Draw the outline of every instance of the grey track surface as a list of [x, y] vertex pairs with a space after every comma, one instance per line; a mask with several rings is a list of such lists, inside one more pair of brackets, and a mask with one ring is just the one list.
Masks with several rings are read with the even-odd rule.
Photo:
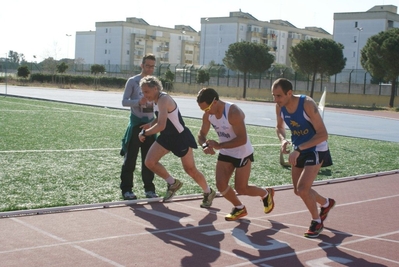
[[[397, 132], [399, 128], [399, 112], [375, 111], [366, 111], [331, 108], [326, 108], [324, 114], [324, 119], [327, 129], [330, 134], [378, 140], [399, 142], [399, 136]], [[98, 106], [112, 108], [127, 109], [121, 106], [122, 92], [93, 91], [85, 90], [32, 87], [12, 86], [0, 84], [0, 94], [2, 97], [13, 96], [19, 96], [32, 98], [52, 100], [65, 102]], [[275, 105], [271, 103], [244, 101], [232, 99], [231, 101], [238, 104], [242, 108], [246, 115], [246, 124], [255, 125], [270, 127], [275, 127], [276, 123], [275, 114]], [[183, 116], [195, 118], [201, 118], [203, 112], [198, 108], [194, 96], [173, 96], [176, 101]]]

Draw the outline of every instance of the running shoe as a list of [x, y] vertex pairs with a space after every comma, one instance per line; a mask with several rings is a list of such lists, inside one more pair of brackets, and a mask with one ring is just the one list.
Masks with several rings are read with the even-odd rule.
[[211, 188], [209, 193], [204, 193], [203, 196], [203, 200], [201, 204], [200, 205], [201, 208], [207, 208], [211, 207], [213, 199], [216, 197], [216, 192], [213, 190]]
[[159, 196], [153, 191], [146, 191], [145, 194], [146, 198], [158, 198]]
[[233, 221], [238, 220], [238, 219], [247, 215], [247, 211], [245, 207], [241, 209], [234, 207], [231, 213], [226, 215], [225, 218], [226, 221]]
[[274, 199], [273, 201], [274, 193], [274, 189], [272, 188], [266, 188], [267, 192], [268, 190], [268, 195], [263, 199], [264, 207], [264, 213], [268, 214], [269, 213], [273, 210], [274, 206]]
[[167, 190], [163, 199], [163, 202], [165, 202], [169, 201], [182, 186], [183, 184], [180, 180], [176, 179], [175, 178], [175, 183], [171, 185], [169, 184], [168, 183]]
[[323, 230], [323, 222], [319, 223], [316, 221], [312, 220], [309, 229], [304, 234], [305, 237], [310, 238], [315, 238], [319, 236], [319, 235]]
[[123, 199], [126, 200], [136, 200], [137, 198], [137, 196], [132, 192], [127, 192], [123, 193]]
[[334, 199], [329, 198], [329, 203], [328, 207], [324, 208], [322, 207], [319, 215], [322, 222], [324, 222], [326, 219], [328, 215], [328, 214], [333, 207], [335, 206], [336, 202]]

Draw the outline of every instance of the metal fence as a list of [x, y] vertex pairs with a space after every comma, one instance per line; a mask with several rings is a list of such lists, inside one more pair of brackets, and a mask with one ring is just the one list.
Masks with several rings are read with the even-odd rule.
[[[328, 92], [354, 94], [377, 95], [391, 95], [391, 85], [382, 83], [376, 84], [372, 82], [372, 77], [369, 73], [362, 69], [357, 70], [349, 69], [344, 69], [341, 73], [328, 77], [322, 77], [318, 76], [315, 83], [314, 91], [322, 91], [325, 87]], [[175, 78], [174, 82], [191, 84], [195, 84], [198, 72], [204, 70], [210, 74], [210, 80], [205, 85], [210, 86], [243, 87], [244, 79], [243, 73], [233, 71], [222, 66], [203, 66], [171, 64], [161, 64], [156, 66], [154, 74], [160, 77], [165, 75], [168, 69], [174, 74]], [[311, 91], [311, 76], [300, 74], [288, 68], [282, 69], [273, 67], [263, 73], [252, 74], [252, 73], [247, 74], [247, 88], [270, 89], [274, 80], [281, 77], [287, 78], [291, 80], [295, 90]], [[110, 65], [104, 65], [106, 72], [102, 75], [110, 77], [115, 77], [128, 78], [141, 72], [141, 66], [108, 64]], [[91, 75], [91, 64], [69, 64], [66, 74], [73, 75]], [[0, 62], [0, 76], [10, 75], [15, 76], [20, 65], [15, 63], [5, 62]], [[32, 73], [56, 73], [53, 66], [52, 69], [36, 63], [28, 63], [26, 64]], [[395, 91], [395, 96], [398, 95], [397, 85]]]

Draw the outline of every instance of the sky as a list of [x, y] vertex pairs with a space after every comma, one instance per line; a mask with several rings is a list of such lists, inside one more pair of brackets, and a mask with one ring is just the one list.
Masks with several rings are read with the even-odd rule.
[[240, 10], [251, 15], [261, 21], [268, 21], [276, 19], [286, 20], [298, 28], [313, 26], [322, 28], [333, 35], [333, 13], [352, 12], [364, 12], [376, 5], [394, 5], [399, 7], [399, 0], [364, 0], [360, 1], [342, 0], [309, 0], [305, 1], [291, 0], [268, 1], [262, 0], [195, 0], [191, 1], [175, 0], [128, 1], [124, 0], [100, 1], [71, 0], [58, 2], [51, 0], [8, 0], [1, 4], [0, 19], [1, 30], [0, 45], [0, 58], [5, 58], [10, 50], [24, 55], [26, 60], [39, 62], [46, 58], [51, 57], [56, 59], [69, 58], [74, 58], [76, 32], [83, 31], [95, 31], [95, 23], [109, 21], [125, 21], [129, 17], [136, 17], [141, 18], [151, 25], [174, 28], [174, 25], [188, 25], [200, 32], [201, 18], [228, 17], [230, 12]]

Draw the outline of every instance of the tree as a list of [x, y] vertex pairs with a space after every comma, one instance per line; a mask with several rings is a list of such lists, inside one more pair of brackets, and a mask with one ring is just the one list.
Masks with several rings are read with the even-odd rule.
[[8, 56], [8, 57], [10, 60], [10, 62], [16, 63], [20, 63], [21, 61], [25, 61], [25, 57], [24, 54], [20, 54], [14, 51], [10, 50]]
[[270, 50], [269, 47], [264, 44], [255, 43], [247, 42], [238, 42], [229, 45], [228, 49], [225, 53], [225, 58], [223, 58], [223, 63], [228, 68], [232, 70], [238, 70], [244, 74], [244, 83], [243, 98], [246, 99], [246, 89], [247, 83], [246, 81], [248, 73], [261, 73], [269, 69], [274, 60], [274, 56], [269, 53]]
[[95, 64], [91, 66], [91, 73], [96, 75], [100, 73], [105, 73], [105, 66], [97, 64]]
[[18, 77], [22, 77], [26, 79], [29, 76], [30, 72], [27, 66], [25, 64], [24, 66], [20, 66], [17, 71], [17, 75]]
[[164, 75], [164, 79], [161, 79], [163, 86], [167, 91], [172, 91], [173, 87], [173, 82], [175, 78], [175, 74], [168, 68]]
[[69, 67], [65, 62], [61, 62], [63, 63], [57, 65], [56, 68], [57, 66], [57, 72], [63, 74], [61, 73], [65, 73], [65, 72]]
[[198, 70], [197, 74], [196, 81], [198, 84], [204, 84], [204, 83], [209, 81], [210, 77], [209, 72], [208, 72], [204, 70]]
[[95, 64], [91, 66], [91, 73], [96, 75], [95, 76], [94, 80], [95, 88], [97, 89], [99, 84], [99, 80], [97, 76], [97, 74], [105, 73], [105, 66], [103, 65]]
[[316, 75], [318, 74], [331, 76], [342, 71], [346, 63], [346, 59], [343, 55], [343, 45], [334, 41], [334, 40], [324, 38], [322, 39], [311, 39], [302, 41], [292, 48], [289, 54], [293, 67], [296, 71], [304, 73], [312, 76], [312, 81], [310, 97], [313, 97]]
[[361, 51], [361, 65], [366, 70], [375, 78], [391, 82], [391, 94], [389, 102], [389, 107], [393, 107], [394, 103], [396, 84], [399, 74], [399, 28], [393, 28], [386, 31], [380, 32], [380, 33], [369, 38]]

